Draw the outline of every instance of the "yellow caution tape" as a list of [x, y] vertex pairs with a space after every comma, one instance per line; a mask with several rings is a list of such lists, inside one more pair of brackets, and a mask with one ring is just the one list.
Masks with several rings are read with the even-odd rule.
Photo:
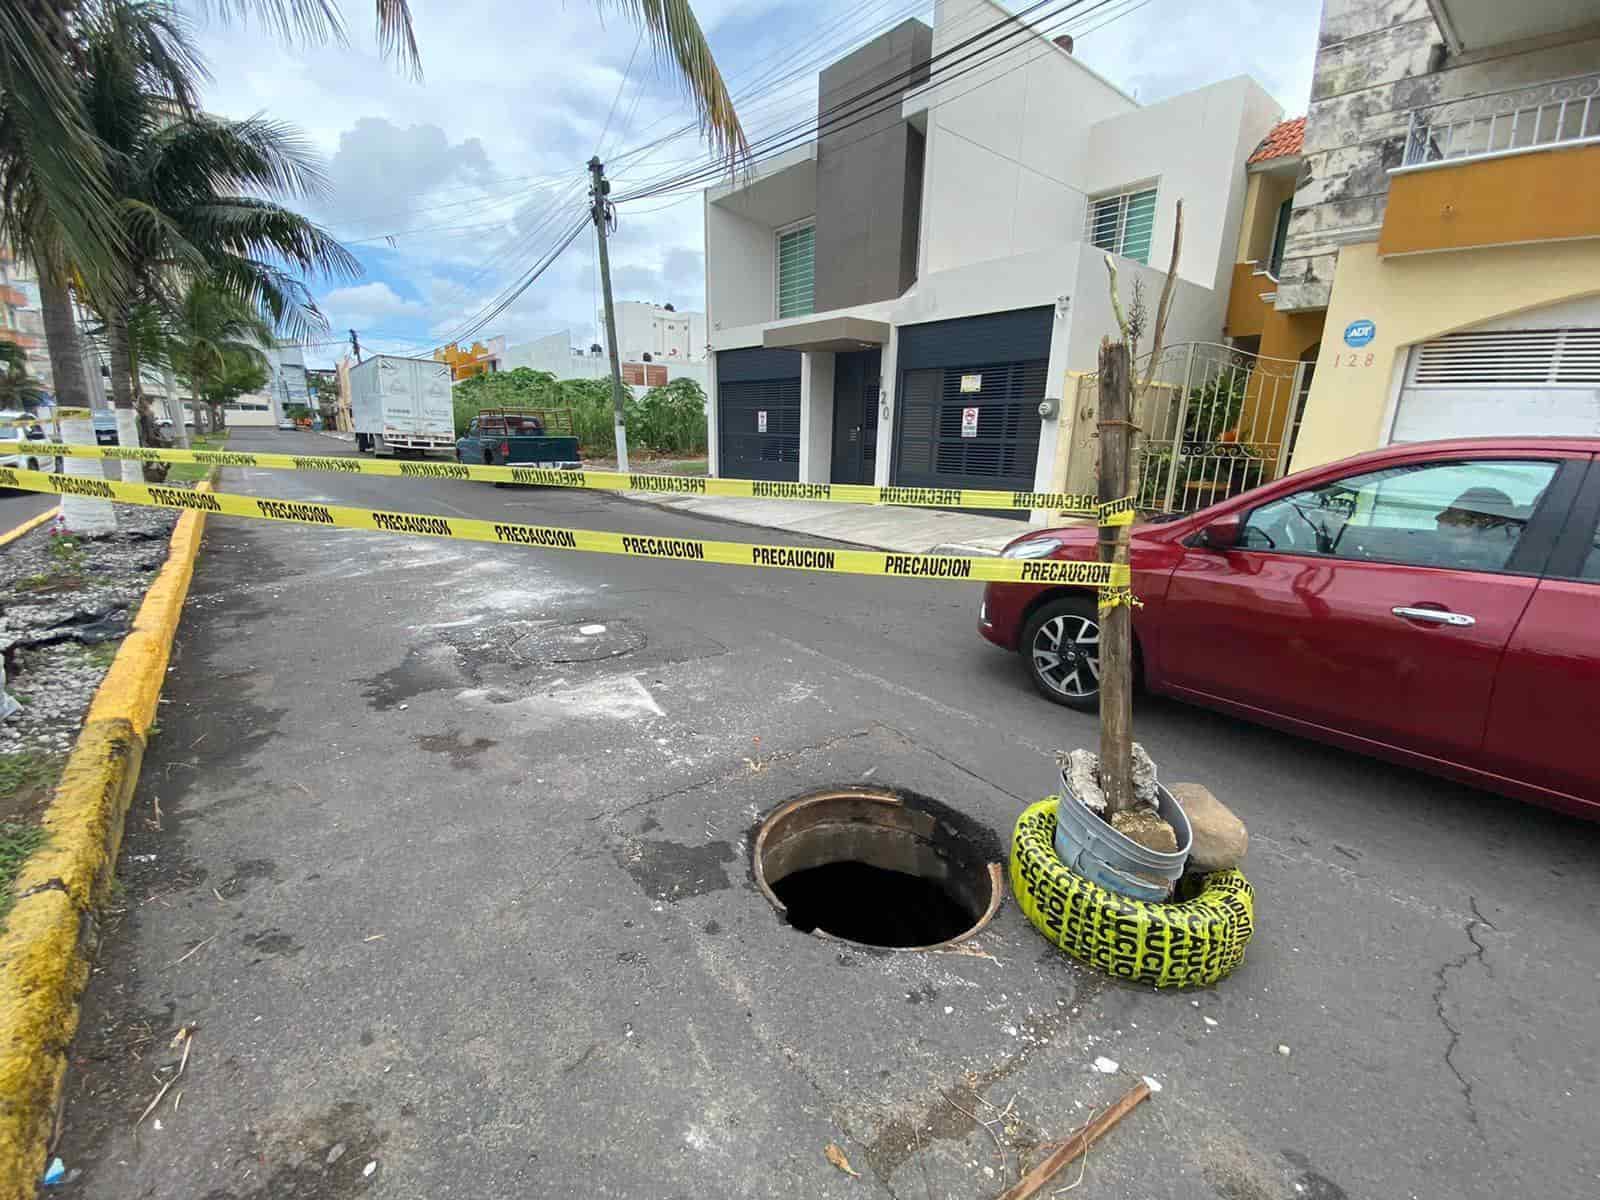
[[768, 481], [515, 466], [494, 466], [432, 461], [365, 459], [348, 456], [193, 450], [39, 443], [40, 453], [73, 457], [245, 467], [421, 479], [449, 479], [611, 491], [631, 491], [776, 500], [803, 500], [868, 505], [1011, 510], [1044, 509], [1075, 517], [1097, 517], [1104, 513], [1103, 524], [1126, 525], [1134, 519], [1134, 499], [1129, 497], [1101, 506], [1093, 494]]
[[87, 496], [144, 506], [183, 509], [309, 525], [647, 558], [917, 579], [1041, 583], [1092, 588], [1127, 587], [1130, 578], [1127, 564], [915, 554], [808, 547], [763, 545], [504, 523], [487, 520], [379, 510], [113, 481], [98, 478], [18, 469], [0, 469], [0, 486], [30, 491]]

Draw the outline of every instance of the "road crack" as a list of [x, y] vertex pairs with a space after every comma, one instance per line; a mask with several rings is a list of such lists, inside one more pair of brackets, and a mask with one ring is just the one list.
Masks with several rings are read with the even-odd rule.
[[1492, 979], [1493, 972], [1485, 957], [1487, 947], [1478, 935], [1481, 929], [1495, 929], [1494, 925], [1483, 916], [1474, 897], [1468, 897], [1472, 918], [1465, 923], [1464, 931], [1471, 948], [1459, 956], [1442, 964], [1435, 972], [1436, 985], [1433, 995], [1437, 1018], [1449, 1035], [1443, 1060], [1459, 1085], [1469, 1121], [1480, 1137], [1486, 1140], [1475, 1104], [1473, 1084], [1464, 1075], [1455, 1062], [1455, 1055], [1463, 1038], [1462, 1030], [1446, 1014], [1445, 997], [1450, 985], [1452, 975], [1461, 972], [1470, 962], [1477, 962]]

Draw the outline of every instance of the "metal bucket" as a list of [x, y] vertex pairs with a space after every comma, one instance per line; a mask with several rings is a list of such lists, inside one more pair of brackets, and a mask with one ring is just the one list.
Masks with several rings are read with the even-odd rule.
[[[1192, 827], [1175, 796], [1158, 784], [1158, 814], [1172, 826], [1179, 846], [1174, 854], [1152, 850], [1123, 835], [1077, 799], [1070, 788], [1064, 770], [1061, 775], [1061, 799], [1058, 806], [1054, 844], [1057, 856], [1068, 869], [1112, 891], [1143, 901], [1162, 902], [1169, 898], [1173, 885], [1182, 874], [1192, 843]], [[1167, 881], [1163, 884], [1141, 876]]]

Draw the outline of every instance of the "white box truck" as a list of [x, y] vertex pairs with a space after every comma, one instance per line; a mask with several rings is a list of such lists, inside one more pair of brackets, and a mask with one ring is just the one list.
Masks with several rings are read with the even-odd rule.
[[377, 355], [349, 369], [352, 416], [359, 449], [384, 455], [400, 452], [454, 451], [456, 445], [450, 364], [434, 360]]

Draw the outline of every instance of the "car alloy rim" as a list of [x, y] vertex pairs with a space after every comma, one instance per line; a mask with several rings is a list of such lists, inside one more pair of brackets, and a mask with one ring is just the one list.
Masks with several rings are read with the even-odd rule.
[[1051, 618], [1039, 627], [1030, 650], [1034, 671], [1053, 690], [1071, 697], [1087, 697], [1098, 693], [1099, 670], [1098, 659], [1099, 629], [1097, 622], [1076, 614], [1065, 614]]

